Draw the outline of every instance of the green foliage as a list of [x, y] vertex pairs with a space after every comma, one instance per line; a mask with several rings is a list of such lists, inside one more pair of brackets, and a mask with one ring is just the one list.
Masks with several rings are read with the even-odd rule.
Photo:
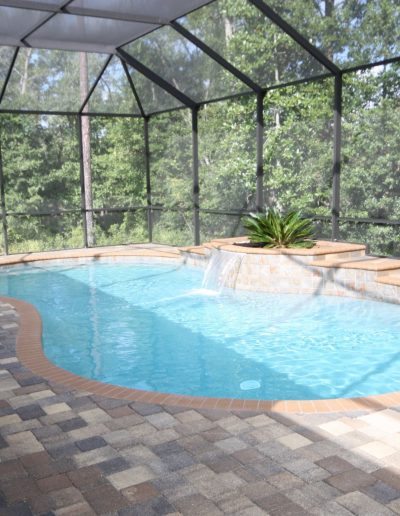
[[312, 221], [309, 219], [302, 218], [300, 212], [291, 211], [286, 214], [281, 214], [276, 210], [271, 208], [264, 214], [251, 214], [248, 218], [244, 220], [243, 225], [248, 232], [250, 242], [257, 244], [261, 244], [266, 248], [310, 248], [314, 246]]
[[[81, 246], [83, 242], [77, 117], [73, 116], [0, 114], [0, 131], [10, 252]], [[333, 78], [268, 90], [264, 102], [264, 196], [266, 205], [279, 211], [298, 210], [308, 216], [331, 216], [333, 137]], [[393, 63], [343, 75], [341, 216], [362, 219], [374, 218], [392, 221], [400, 219], [399, 154], [400, 64]], [[200, 210], [201, 240], [243, 234], [242, 213], [255, 210], [256, 170], [256, 106], [254, 94], [202, 106], [198, 113]], [[93, 202], [95, 208], [94, 227], [97, 245], [142, 242], [148, 240], [145, 157], [142, 119], [91, 117], [91, 150]], [[181, 24], [262, 86], [273, 86], [324, 72], [320, 64], [246, 0], [217, 0], [179, 20]], [[270, 0], [270, 6], [340, 66], [347, 67], [399, 55], [400, 27], [398, 0], [361, 1], [355, 0]], [[191, 110], [184, 109], [149, 117], [151, 186], [154, 222], [153, 241], [180, 245], [193, 244], [193, 202]], [[79, 54], [60, 51], [21, 49], [2, 102], [3, 109], [76, 110], [79, 106]], [[136, 57], [196, 101], [242, 91], [244, 87], [201, 52], [180, 38], [172, 28], [161, 29], [131, 44]], [[90, 111], [134, 111], [132, 93], [116, 57], [91, 96]], [[369, 243], [373, 253], [400, 255], [400, 227], [340, 221], [340, 239]], [[180, 102], [133, 69], [129, 70], [146, 113], [181, 106]], [[89, 86], [105, 62], [104, 54], [89, 55]], [[0, 49], [0, 88], [8, 70], [13, 50]], [[330, 238], [330, 221], [315, 223], [316, 236]], [[66, 212], [61, 216], [42, 215], [55, 210]], [[129, 212], [112, 212], [108, 208], [130, 208]], [[21, 216], [20, 212], [30, 212], [33, 216]]]

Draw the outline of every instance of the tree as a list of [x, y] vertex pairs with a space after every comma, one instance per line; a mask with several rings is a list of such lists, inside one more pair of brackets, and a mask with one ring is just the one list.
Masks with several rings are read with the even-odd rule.
[[[94, 224], [93, 215], [93, 207], [92, 184], [91, 152], [90, 129], [90, 116], [80, 116], [81, 131], [82, 137], [82, 148], [83, 168], [85, 195], [85, 213], [87, 237], [87, 242], [89, 247], [95, 244]], [[89, 91], [88, 64], [87, 54], [84, 52], [80, 52], [80, 98], [82, 105], [87, 98]], [[83, 113], [88, 113], [89, 107], [87, 102], [83, 110]]]

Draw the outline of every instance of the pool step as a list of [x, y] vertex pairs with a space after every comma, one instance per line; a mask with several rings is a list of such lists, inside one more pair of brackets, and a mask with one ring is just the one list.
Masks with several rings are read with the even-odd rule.
[[388, 259], [362, 255], [363, 256], [358, 256], [338, 257], [334, 259], [330, 257], [326, 257], [322, 259], [313, 260], [312, 265], [322, 267], [336, 268], [357, 269], [373, 271], [380, 273], [391, 271], [400, 270], [400, 260]]
[[354, 250], [332, 253], [320, 255], [316, 255], [313, 263], [316, 262], [323, 262], [328, 263], [341, 261], [350, 261], [354, 259], [359, 260], [365, 258], [365, 249], [358, 249]]
[[387, 284], [389, 285], [400, 286], [400, 271], [399, 269], [398, 274], [388, 274], [386, 275], [378, 276], [375, 281], [378, 283]]

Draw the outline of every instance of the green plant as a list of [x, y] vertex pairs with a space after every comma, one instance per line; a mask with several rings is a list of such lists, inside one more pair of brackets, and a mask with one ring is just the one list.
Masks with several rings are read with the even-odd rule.
[[248, 231], [250, 243], [261, 244], [266, 248], [310, 248], [314, 246], [313, 235], [312, 220], [302, 217], [300, 212], [296, 211], [291, 211], [286, 214], [282, 214], [273, 208], [267, 210], [265, 214], [251, 214], [243, 223], [244, 228]]

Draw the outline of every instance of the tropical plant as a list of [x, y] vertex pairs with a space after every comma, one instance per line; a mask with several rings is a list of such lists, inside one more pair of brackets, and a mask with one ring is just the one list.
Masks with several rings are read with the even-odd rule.
[[261, 244], [266, 248], [310, 248], [314, 246], [312, 220], [302, 217], [300, 211], [291, 211], [285, 214], [281, 214], [278, 210], [271, 208], [264, 213], [260, 214], [252, 214], [243, 222], [243, 226], [248, 230], [250, 243]]

